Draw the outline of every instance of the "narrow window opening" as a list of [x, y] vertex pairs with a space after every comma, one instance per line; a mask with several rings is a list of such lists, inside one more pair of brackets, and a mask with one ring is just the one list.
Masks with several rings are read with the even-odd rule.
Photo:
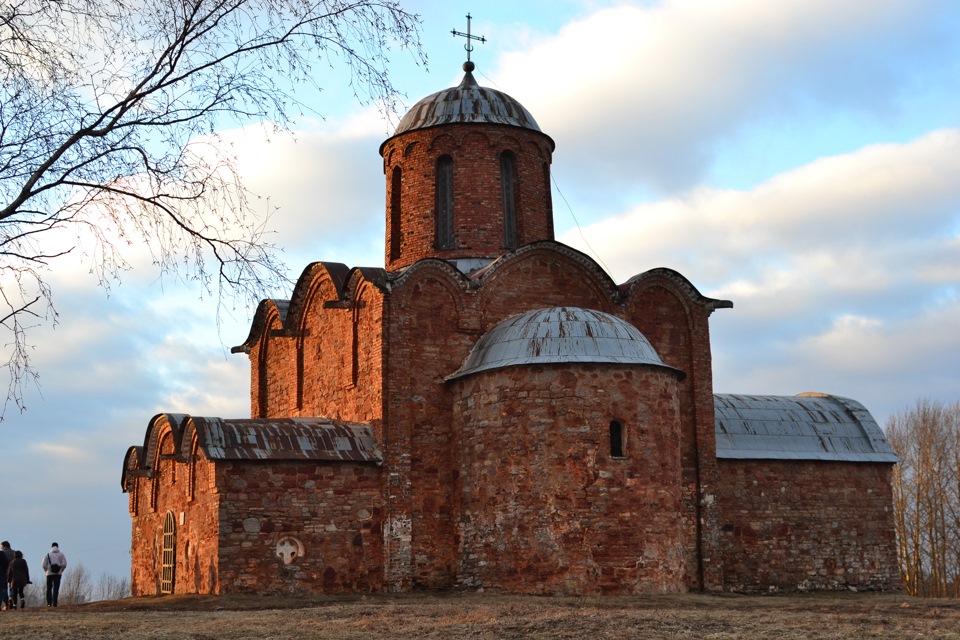
[[610, 453], [611, 457], [624, 457], [623, 426], [621, 422], [615, 420], [610, 422], [609, 432], [610, 438]]
[[143, 480], [139, 478], [135, 478], [133, 482], [133, 488], [131, 494], [131, 500], [132, 508], [131, 510], [134, 516], [140, 516], [140, 509], [141, 485]]
[[504, 218], [504, 247], [508, 249], [517, 248], [516, 189], [515, 158], [512, 152], [507, 151], [500, 155], [500, 169], [502, 192], [502, 203]]
[[257, 392], [256, 407], [259, 414], [251, 417], [266, 417], [268, 414], [268, 395], [269, 391], [268, 380], [268, 373], [269, 369], [268, 364], [269, 336], [264, 334], [259, 344], [257, 363]]
[[298, 410], [302, 410], [303, 406], [304, 384], [304, 372], [305, 364], [304, 341], [302, 337], [297, 341], [296, 354], [296, 405]]
[[554, 240], [554, 226], [552, 208], [552, 199], [551, 182], [550, 169], [548, 164], [544, 163], [543, 165], [544, 181], [545, 197], [547, 220], [547, 231], [549, 240]]
[[435, 245], [437, 249], [449, 249], [454, 248], [453, 189], [453, 159], [449, 156], [443, 156], [437, 161], [436, 184], [436, 228]]
[[394, 167], [392, 172], [390, 194], [390, 261], [399, 260], [401, 248], [401, 181], [402, 175], [400, 167]]
[[196, 499], [196, 480], [197, 468], [199, 457], [199, 450], [198, 441], [195, 436], [192, 444], [189, 465], [189, 500], [192, 501]]
[[163, 536], [162, 559], [160, 590], [162, 594], [171, 594], [174, 592], [175, 580], [175, 559], [176, 537], [176, 523], [173, 511], [168, 511], [164, 519]]
[[350, 383], [354, 388], [357, 385], [359, 372], [359, 362], [360, 322], [359, 299], [353, 315], [352, 328], [353, 332], [352, 339], [351, 376]]

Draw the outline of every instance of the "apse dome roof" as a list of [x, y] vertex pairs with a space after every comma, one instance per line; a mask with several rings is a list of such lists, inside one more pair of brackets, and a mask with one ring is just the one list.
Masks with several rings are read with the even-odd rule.
[[448, 124], [461, 123], [481, 123], [500, 124], [528, 129], [542, 133], [534, 118], [517, 100], [502, 92], [489, 88], [479, 86], [472, 74], [474, 67], [472, 61], [464, 64], [465, 75], [460, 85], [440, 91], [418, 101], [401, 120], [393, 136], [410, 131]]
[[654, 365], [674, 371], [682, 377], [683, 373], [664, 364], [645, 336], [632, 325], [612, 315], [598, 311], [574, 307], [553, 307], [536, 310], [507, 318], [483, 335], [473, 348], [461, 368], [446, 379], [451, 380], [474, 373], [516, 365], [568, 363], [602, 363]]

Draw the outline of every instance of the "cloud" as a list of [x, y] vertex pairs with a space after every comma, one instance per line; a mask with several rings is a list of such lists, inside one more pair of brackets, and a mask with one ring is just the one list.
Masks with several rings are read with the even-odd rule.
[[[793, 393], [810, 390], [849, 394], [885, 415], [925, 393], [955, 393], [960, 384], [955, 362], [960, 356], [960, 251], [960, 146], [959, 130], [940, 130], [903, 144], [871, 145], [848, 154], [824, 158], [776, 176], [750, 190], [695, 189], [685, 197], [636, 206], [627, 212], [582, 229], [590, 246], [620, 280], [659, 265], [677, 268], [709, 296], [734, 300], [735, 309], [719, 311], [712, 318], [716, 389], [752, 393]], [[560, 240], [587, 250], [587, 242], [571, 231]]]
[[647, 7], [627, 4], [599, 11], [565, 26], [554, 36], [542, 38], [531, 48], [502, 54], [495, 74], [500, 84], [527, 106], [544, 130], [558, 141], [562, 162], [575, 167], [569, 177], [578, 187], [594, 184], [635, 189], [638, 182], [664, 193], [681, 192], [707, 177], [721, 143], [766, 119], [775, 121], [776, 127], [822, 127], [820, 106], [882, 116], [897, 112], [904, 92], [920, 91], [926, 72], [918, 72], [911, 64], [937, 61], [928, 68], [943, 68], [945, 50], [956, 56], [956, 46], [949, 42], [949, 27], [957, 18], [931, 19], [942, 3], [893, 0], [881, 3], [865, 0], [838, 3], [827, 0], [794, 0], [772, 3], [765, 0], [739, 0], [717, 3], [676, 0]]
[[270, 240], [292, 255], [287, 261], [293, 272], [298, 273], [304, 260], [335, 259], [359, 253], [369, 255], [369, 238], [376, 238], [380, 247], [374, 265], [382, 265], [383, 217], [385, 186], [381, 160], [376, 150], [385, 138], [383, 121], [369, 109], [352, 118], [315, 123], [309, 128], [297, 130], [294, 135], [278, 134], [267, 137], [260, 128], [252, 127], [245, 130], [227, 132], [223, 136], [237, 156], [240, 172], [248, 188], [256, 194], [269, 194], [269, 201], [262, 202], [263, 210], [275, 209], [268, 225], [277, 234]]
[[[773, 291], [796, 291], [802, 280], [828, 281], [844, 289], [885, 289], [907, 279], [942, 281], [955, 273], [958, 215], [960, 184], [954, 179], [960, 170], [960, 130], [935, 131], [906, 144], [873, 145], [849, 154], [826, 158], [777, 176], [749, 191], [698, 188], [683, 197], [635, 206], [629, 211], [583, 228], [582, 235], [620, 280], [642, 270], [661, 265], [696, 271], [697, 280], [717, 295], [763, 296]], [[579, 234], [571, 231], [560, 238], [567, 243], [584, 246]]]

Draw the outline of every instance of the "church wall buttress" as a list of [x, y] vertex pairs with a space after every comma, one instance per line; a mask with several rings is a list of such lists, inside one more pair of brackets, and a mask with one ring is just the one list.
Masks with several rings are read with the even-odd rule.
[[459, 467], [456, 434], [452, 431], [450, 391], [442, 379], [458, 367], [472, 343], [472, 339], [457, 331], [459, 320], [456, 286], [442, 273], [437, 277], [428, 274], [417, 277], [394, 290], [389, 299], [389, 317], [387, 321], [390, 348], [386, 382], [387, 418], [385, 428], [384, 488], [388, 513], [385, 526], [386, 579], [391, 591], [404, 591], [416, 588], [441, 589], [453, 586], [456, 569], [458, 490]]
[[624, 317], [646, 336], [665, 364], [678, 368], [688, 374], [679, 387], [681, 422], [684, 426], [681, 436], [681, 449], [683, 464], [683, 515], [688, 543], [688, 581], [691, 589], [720, 590], [723, 582], [716, 494], [718, 484], [710, 343], [707, 311], [677, 289], [672, 283], [654, 278], [631, 291]]

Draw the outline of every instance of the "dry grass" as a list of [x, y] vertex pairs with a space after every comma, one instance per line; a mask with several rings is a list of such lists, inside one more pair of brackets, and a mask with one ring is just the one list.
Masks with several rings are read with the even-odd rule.
[[907, 639], [912, 638], [960, 639], [960, 602], [916, 599], [894, 594], [815, 594], [784, 596], [689, 595], [648, 597], [548, 598], [481, 594], [448, 595], [288, 598], [179, 596], [129, 599], [78, 606], [0, 613], [0, 631], [6, 638], [67, 639], [164, 639], [225, 640], [245, 638], [270, 639], [447, 638], [505, 639], [521, 638], [622, 639], [628, 638], [769, 639], [796, 640], [851, 638]]

